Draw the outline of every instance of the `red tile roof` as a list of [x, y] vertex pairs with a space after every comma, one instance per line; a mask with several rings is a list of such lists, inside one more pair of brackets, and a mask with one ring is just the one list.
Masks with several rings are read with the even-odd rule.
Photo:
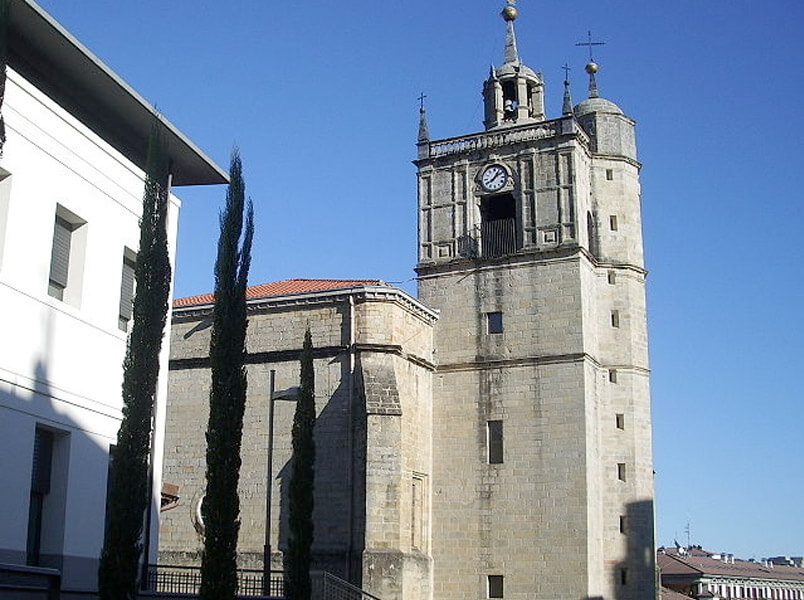
[[804, 569], [791, 566], [766, 566], [761, 563], [743, 560], [736, 558], [728, 562], [713, 557], [712, 553], [700, 552], [681, 554], [674, 549], [667, 549], [663, 552], [660, 551], [657, 558], [662, 575], [697, 575], [702, 574], [761, 579], [779, 579], [804, 581]]
[[661, 587], [661, 600], [690, 600], [690, 598], [680, 593], [665, 587]]
[[[281, 281], [269, 283], [248, 287], [246, 291], [247, 300], [262, 298], [335, 290], [363, 286], [385, 286], [389, 285], [380, 280], [344, 280], [322, 279], [290, 279]], [[173, 303], [173, 307], [185, 307], [214, 303], [214, 294], [209, 293], [190, 297], [177, 299]]]

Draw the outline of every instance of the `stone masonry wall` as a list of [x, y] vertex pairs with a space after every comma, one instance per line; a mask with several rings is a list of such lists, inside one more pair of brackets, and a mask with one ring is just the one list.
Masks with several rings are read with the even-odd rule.
[[[427, 548], [411, 549], [412, 475], [429, 480], [431, 465], [429, 434], [431, 375], [426, 363], [432, 353], [432, 316], [410, 299], [356, 297], [351, 309], [348, 295], [310, 301], [294, 306], [251, 308], [247, 339], [248, 396], [244, 424], [240, 486], [241, 520], [238, 561], [241, 567], [261, 568], [265, 530], [268, 423], [269, 370], [275, 370], [277, 391], [299, 385], [298, 357], [305, 327], [310, 326], [316, 351], [316, 454], [314, 566], [383, 592], [398, 588], [399, 593], [383, 593], [383, 600], [429, 598], [429, 585], [421, 589], [420, 580], [429, 581], [430, 560]], [[161, 515], [160, 561], [177, 564], [199, 564], [202, 538], [196, 511], [205, 487], [205, 431], [208, 411], [209, 373], [207, 358], [210, 328], [204, 314], [177, 314], [174, 319], [167, 422], [164, 480], [179, 486], [180, 503]], [[287, 484], [290, 476], [291, 428], [295, 403], [282, 400], [275, 401], [271, 523], [272, 567], [280, 569], [287, 536]], [[360, 362], [372, 365], [378, 386], [368, 398], [362, 394], [358, 383]], [[415, 491], [424, 506], [420, 519], [429, 527], [429, 490]], [[377, 530], [371, 518], [379, 509], [395, 526]], [[394, 561], [380, 561], [373, 553], [394, 554]], [[383, 451], [382, 440], [394, 441]], [[364, 434], [371, 443], [354, 438]], [[401, 573], [416, 573], [412, 580]], [[374, 403], [381, 395], [387, 402]], [[360, 564], [374, 565], [366, 571]], [[392, 411], [377, 410], [391, 405]], [[386, 460], [393, 454], [397, 462]]]

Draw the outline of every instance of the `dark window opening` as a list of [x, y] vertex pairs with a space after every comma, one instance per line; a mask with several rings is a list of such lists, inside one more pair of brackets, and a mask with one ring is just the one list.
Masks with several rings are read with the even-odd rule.
[[502, 312], [488, 312], [487, 315], [487, 330], [489, 334], [499, 334], [503, 332], [503, 325]]
[[501, 575], [488, 575], [488, 598], [504, 598], [504, 577]]
[[627, 569], [625, 568], [621, 568], [620, 571], [620, 584], [623, 586], [627, 585]]
[[587, 231], [589, 248], [589, 252], [594, 256], [598, 256], [598, 247], [595, 223], [594, 218], [591, 212], [587, 212]]
[[487, 196], [480, 201], [482, 254], [485, 257], [498, 257], [513, 253], [517, 251], [516, 224], [516, 203], [513, 194], [508, 193], [491, 196]]
[[517, 86], [515, 81], [506, 81], [502, 83], [503, 99], [503, 111], [505, 120], [516, 120], [516, 114], [519, 103], [517, 96]]
[[617, 463], [617, 476], [618, 480], [625, 482], [626, 480], [626, 467], [625, 463]]
[[625, 429], [625, 425], [624, 414], [622, 413], [616, 413], [615, 418], [615, 424], [617, 428], [618, 429], [623, 430]]
[[503, 464], [503, 422], [500, 420], [487, 421], [487, 438], [488, 464]]
[[107, 483], [105, 501], [104, 532], [104, 546], [105, 548], [108, 535], [109, 522], [111, 505], [111, 488], [114, 465], [114, 454], [116, 447], [115, 445], [110, 445], [109, 450], [109, 454], [107, 466]]
[[626, 520], [626, 516], [622, 515], [619, 518], [619, 529], [620, 533], [624, 534], [627, 532], [626, 525], [627, 521]]
[[607, 180], [612, 181], [613, 179], [613, 170], [611, 169], [606, 169], [606, 178]]
[[37, 427], [35, 431], [29, 510], [27, 540], [27, 564], [33, 566], [40, 566], [44, 501], [46, 496], [50, 491], [53, 450], [54, 437], [53, 432]]
[[610, 369], [608, 372], [608, 376], [609, 382], [613, 383], [617, 383], [617, 378], [618, 374], [616, 369]]

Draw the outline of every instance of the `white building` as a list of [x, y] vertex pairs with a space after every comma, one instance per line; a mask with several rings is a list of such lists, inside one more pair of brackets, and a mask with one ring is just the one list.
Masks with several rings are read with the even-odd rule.
[[[31, 0], [11, 0], [8, 69], [3, 109], [7, 138], [0, 164], [0, 405], [0, 508], [0, 563], [49, 567], [61, 570], [63, 591], [95, 590], [98, 558], [104, 535], [108, 459], [121, 419], [121, 383], [132, 290], [131, 261], [136, 257], [148, 135], [155, 119], [163, 121], [174, 185], [226, 183], [227, 175], [118, 77]], [[161, 440], [167, 379], [159, 378], [153, 511], [158, 511], [161, 467]], [[170, 255], [174, 256], [180, 201], [171, 194], [169, 212]], [[152, 512], [149, 551], [155, 559], [158, 512]], [[161, 354], [166, 370], [169, 338], [165, 337]]]

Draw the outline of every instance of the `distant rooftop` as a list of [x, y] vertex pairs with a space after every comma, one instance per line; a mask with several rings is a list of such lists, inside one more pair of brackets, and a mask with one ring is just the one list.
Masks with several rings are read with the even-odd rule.
[[794, 580], [804, 583], [804, 568], [799, 566], [774, 564], [768, 560], [761, 561], [743, 560], [735, 557], [731, 554], [710, 552], [698, 547], [676, 548], [659, 549], [658, 556], [658, 562], [663, 578], [667, 576], [697, 575], [715, 575], [759, 579]]
[[[247, 300], [336, 290], [364, 286], [382, 286], [391, 287], [386, 283], [379, 279], [369, 280], [345, 280], [323, 279], [288, 279], [286, 280], [247, 287], [246, 294]], [[190, 297], [177, 299], [172, 303], [175, 308], [213, 304], [215, 294], [209, 293]]]

